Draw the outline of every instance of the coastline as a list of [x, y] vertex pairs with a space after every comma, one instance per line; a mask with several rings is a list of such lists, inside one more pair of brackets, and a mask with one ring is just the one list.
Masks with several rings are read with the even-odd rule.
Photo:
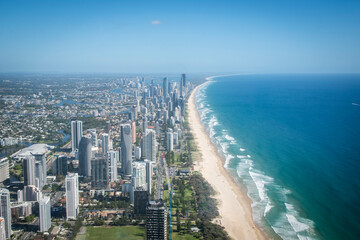
[[240, 188], [227, 170], [224, 168], [222, 158], [218, 153], [216, 148], [212, 143], [209, 136], [201, 122], [196, 106], [194, 96], [197, 91], [205, 82], [194, 89], [191, 94], [188, 103], [188, 116], [190, 128], [193, 134], [200, 157], [199, 161], [196, 161], [194, 168], [201, 173], [217, 193], [215, 197], [218, 201], [219, 216], [215, 221], [226, 228], [225, 229], [233, 239], [267, 239], [265, 234], [254, 222], [252, 216], [251, 200], [246, 194], [242, 192]]

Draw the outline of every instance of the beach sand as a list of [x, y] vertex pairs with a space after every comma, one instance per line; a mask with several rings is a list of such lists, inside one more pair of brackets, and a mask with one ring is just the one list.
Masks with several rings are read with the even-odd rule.
[[224, 167], [224, 164], [214, 145], [212, 144], [207, 132], [201, 123], [198, 112], [195, 105], [194, 96], [199, 86], [193, 90], [188, 102], [188, 118], [191, 131], [193, 134], [198, 151], [198, 160], [195, 164], [195, 170], [201, 172], [204, 178], [209, 182], [216, 192], [215, 198], [218, 200], [219, 204], [218, 206], [220, 215], [214, 222], [224, 226], [229, 235], [234, 239], [247, 239], [251, 240], [260, 239], [267, 239], [267, 238], [263, 231], [255, 225], [252, 216], [251, 201], [246, 194], [241, 191], [240, 188]]

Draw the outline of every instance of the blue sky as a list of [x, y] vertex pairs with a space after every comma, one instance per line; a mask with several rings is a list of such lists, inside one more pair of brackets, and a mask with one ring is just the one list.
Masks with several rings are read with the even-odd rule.
[[238, 73], [243, 72], [264, 73], [360, 73], [360, 1], [319, 1], [315, 0], [243, 1], [186, 1], [150, 1], [82, 1], [28, 0], [24, 1], [10, 0], [0, 0], [0, 72], [28, 71], [33, 72], [120, 72], [128, 73], [178, 72], [205, 72]]

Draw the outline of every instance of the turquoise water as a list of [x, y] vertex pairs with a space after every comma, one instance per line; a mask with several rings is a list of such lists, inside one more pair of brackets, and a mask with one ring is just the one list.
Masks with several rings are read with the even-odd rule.
[[224, 164], [246, 188], [249, 196], [253, 201], [253, 216], [257, 224], [274, 238], [291, 239], [360, 239], [360, 75], [240, 75], [214, 78], [200, 88], [196, 95], [195, 99], [202, 121], [219, 151], [224, 158]]

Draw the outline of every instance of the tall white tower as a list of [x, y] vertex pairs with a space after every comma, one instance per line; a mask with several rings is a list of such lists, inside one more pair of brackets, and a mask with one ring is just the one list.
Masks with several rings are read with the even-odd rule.
[[117, 151], [109, 151], [108, 154], [108, 174], [109, 180], [110, 182], [114, 182], [116, 181], [118, 177], [117, 170], [117, 165], [119, 157], [119, 152]]
[[66, 177], [65, 181], [66, 193], [66, 213], [67, 219], [76, 219], [79, 211], [79, 193], [78, 174], [76, 173], [69, 173]]
[[5, 223], [5, 232], [6, 238], [10, 238], [11, 234], [11, 215], [10, 196], [10, 191], [4, 188], [0, 188], [0, 217], [2, 217], [4, 219]]
[[41, 232], [45, 232], [49, 230], [51, 226], [51, 206], [50, 197], [48, 196], [44, 196], [39, 202], [39, 207], [40, 225], [40, 230]]
[[145, 134], [145, 141], [146, 149], [145, 147], [146, 152], [145, 154], [145, 158], [152, 161], [152, 162], [156, 162], [156, 133], [154, 130], [150, 129], [146, 129]]
[[167, 147], [167, 151], [173, 151], [173, 133], [171, 132], [167, 132], [166, 137]]

